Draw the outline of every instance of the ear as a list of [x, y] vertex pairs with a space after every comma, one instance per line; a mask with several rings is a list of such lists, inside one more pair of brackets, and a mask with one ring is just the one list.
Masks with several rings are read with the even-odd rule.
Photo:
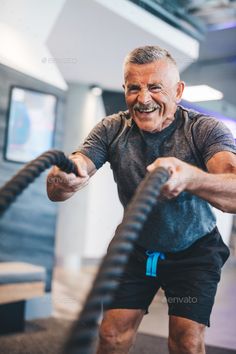
[[181, 100], [182, 95], [184, 90], [185, 84], [185, 82], [181, 81], [180, 80], [177, 84], [176, 97], [176, 101], [178, 104]]

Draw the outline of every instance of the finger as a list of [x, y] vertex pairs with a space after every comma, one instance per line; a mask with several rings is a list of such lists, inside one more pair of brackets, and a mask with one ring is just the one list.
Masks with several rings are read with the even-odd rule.
[[79, 159], [72, 155], [71, 157], [70, 155], [70, 158], [74, 163], [76, 165], [77, 171], [79, 176], [84, 177], [88, 175], [88, 173], [86, 169], [86, 168], [81, 166], [81, 161]]
[[168, 162], [164, 162], [163, 159], [161, 162], [161, 159], [158, 159], [158, 161], [155, 161], [151, 164], [147, 166], [147, 170], [148, 172], [152, 172], [159, 167], [162, 167], [168, 170], [168, 171], [171, 175], [173, 173], [173, 169]]
[[177, 196], [172, 190], [171, 192], [168, 188], [164, 188], [164, 186], [161, 190], [161, 196], [165, 199], [171, 199]]
[[173, 177], [171, 177], [163, 186], [161, 190], [161, 194], [167, 198], [169, 199], [172, 198], [176, 197], [181, 193], [183, 189], [181, 184], [179, 182], [175, 176]]
[[68, 174], [60, 170], [56, 171], [55, 169], [55, 173], [53, 173], [49, 174], [48, 178], [48, 182], [57, 185], [70, 185], [77, 177], [72, 173]]
[[171, 191], [175, 189], [178, 185], [179, 184], [178, 179], [178, 175], [174, 172], [172, 172], [172, 173], [166, 182], [163, 186], [163, 187], [165, 190], [170, 192]]
[[147, 171], [150, 172], [154, 171], [158, 166], [158, 163], [156, 162], [153, 163], [147, 166]]
[[86, 180], [81, 184], [77, 186], [75, 190], [76, 192], [83, 188], [87, 186], [89, 182], [89, 178]]
[[69, 188], [71, 192], [76, 192], [88, 185], [89, 181], [89, 177], [87, 178], [81, 178], [79, 183], [74, 184], [67, 187]]
[[84, 168], [83, 168], [77, 163], [75, 163], [75, 164], [77, 168], [78, 176], [83, 177], [87, 177], [88, 175], [87, 169], [86, 171]]
[[81, 185], [85, 185], [83, 184], [89, 181], [88, 180], [91, 178], [88, 175], [84, 177], [78, 177], [74, 179], [71, 180], [69, 185], [72, 187], [76, 187]]

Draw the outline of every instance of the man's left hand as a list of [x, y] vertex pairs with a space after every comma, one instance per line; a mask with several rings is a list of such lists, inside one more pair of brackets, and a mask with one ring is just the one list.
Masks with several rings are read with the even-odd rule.
[[156, 159], [153, 163], [146, 167], [149, 172], [150, 172], [159, 167], [165, 168], [170, 172], [170, 177], [166, 183], [163, 186], [161, 190], [161, 195], [166, 198], [169, 199], [176, 197], [184, 190], [188, 190], [197, 178], [199, 173], [204, 172], [193, 166], [174, 157], [165, 157]]

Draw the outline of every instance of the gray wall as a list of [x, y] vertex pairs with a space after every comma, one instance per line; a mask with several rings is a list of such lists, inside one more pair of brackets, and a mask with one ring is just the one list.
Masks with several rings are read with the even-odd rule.
[[[50, 292], [51, 286], [51, 280], [54, 261], [55, 229], [57, 209], [56, 205], [48, 200], [46, 194], [45, 181], [46, 171], [41, 176], [20, 195], [17, 200], [7, 211], [0, 220], [0, 261], [22, 261], [43, 266], [47, 268], [47, 285], [46, 290]], [[0, 65], [0, 184], [1, 186], [13, 176], [23, 165], [18, 163], [10, 162], [4, 160], [3, 153], [7, 120], [7, 114], [10, 86], [17, 85], [31, 88], [58, 95], [57, 120], [56, 125], [55, 148], [61, 148], [62, 135], [63, 131], [63, 112], [65, 104], [65, 93], [62, 91], [7, 67]]]
[[[56, 255], [58, 265], [70, 268], [78, 269], [80, 266], [82, 256], [84, 251], [87, 215], [88, 193], [88, 187], [80, 191], [67, 201], [59, 204], [59, 208], [56, 232]], [[77, 149], [84, 139], [88, 132], [85, 132], [85, 126], [87, 123], [85, 119], [85, 112], [86, 102], [89, 90], [88, 85], [69, 83], [67, 99], [67, 103], [65, 111], [66, 120], [65, 121], [65, 128], [63, 142], [63, 149], [67, 155], [68, 154]]]
[[[82, 261], [101, 258], [105, 253], [107, 246], [114, 234], [115, 228], [121, 219], [123, 210], [118, 199], [117, 190], [109, 164], [107, 162], [91, 179], [88, 186], [81, 190], [68, 200], [60, 204], [57, 227], [57, 244], [56, 251], [58, 264], [71, 269], [78, 269]], [[64, 143], [64, 150], [69, 153], [76, 149], [82, 142], [93, 127], [105, 116], [104, 105], [101, 96], [96, 96], [86, 85], [73, 83], [69, 83], [68, 97], [66, 109], [66, 125]]]

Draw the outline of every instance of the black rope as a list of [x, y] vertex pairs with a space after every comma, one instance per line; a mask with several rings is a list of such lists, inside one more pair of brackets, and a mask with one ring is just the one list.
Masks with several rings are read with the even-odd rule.
[[[111, 304], [116, 290], [119, 285], [119, 279], [124, 270], [127, 261], [142, 228], [158, 198], [161, 188], [169, 177], [169, 172], [163, 168], [159, 168], [146, 176], [139, 186], [134, 196], [126, 209], [122, 222], [117, 229], [114, 239], [107, 254], [103, 259], [94, 282], [78, 320], [72, 329], [68, 340], [62, 351], [66, 354], [91, 354], [94, 350], [94, 343], [97, 332], [97, 323], [101, 313], [101, 303], [105, 306]], [[0, 189], [0, 216], [5, 212], [18, 195], [44, 171], [54, 164], [67, 173], [71, 173], [78, 174], [76, 165], [70, 160], [61, 151], [53, 150], [44, 153], [21, 169], [17, 174]]]
[[129, 256], [133, 249], [135, 241], [138, 239], [139, 234], [153, 207], [157, 203], [157, 199], [160, 194], [160, 189], [169, 177], [168, 171], [163, 168], [159, 168], [151, 173], [148, 173], [137, 189], [135, 195], [126, 209], [122, 222], [117, 229], [113, 242], [109, 248], [109, 251], [102, 261], [92, 287], [86, 301], [77, 321], [72, 329], [68, 340], [64, 348], [63, 353], [68, 354], [89, 354], [94, 353], [95, 340], [97, 335], [97, 330], [98, 320], [101, 314], [101, 304], [106, 305], [110, 305], [113, 299], [115, 291], [119, 285], [119, 278], [123, 272]]
[[14, 201], [23, 191], [27, 186], [31, 183], [45, 170], [54, 165], [58, 166], [62, 170], [67, 173], [73, 173], [78, 175], [77, 168], [75, 164], [69, 159], [65, 156], [63, 152], [56, 150], [49, 150], [38, 157], [34, 160], [30, 162], [26, 165], [1, 188], [0, 189], [0, 215], [3, 214]]

